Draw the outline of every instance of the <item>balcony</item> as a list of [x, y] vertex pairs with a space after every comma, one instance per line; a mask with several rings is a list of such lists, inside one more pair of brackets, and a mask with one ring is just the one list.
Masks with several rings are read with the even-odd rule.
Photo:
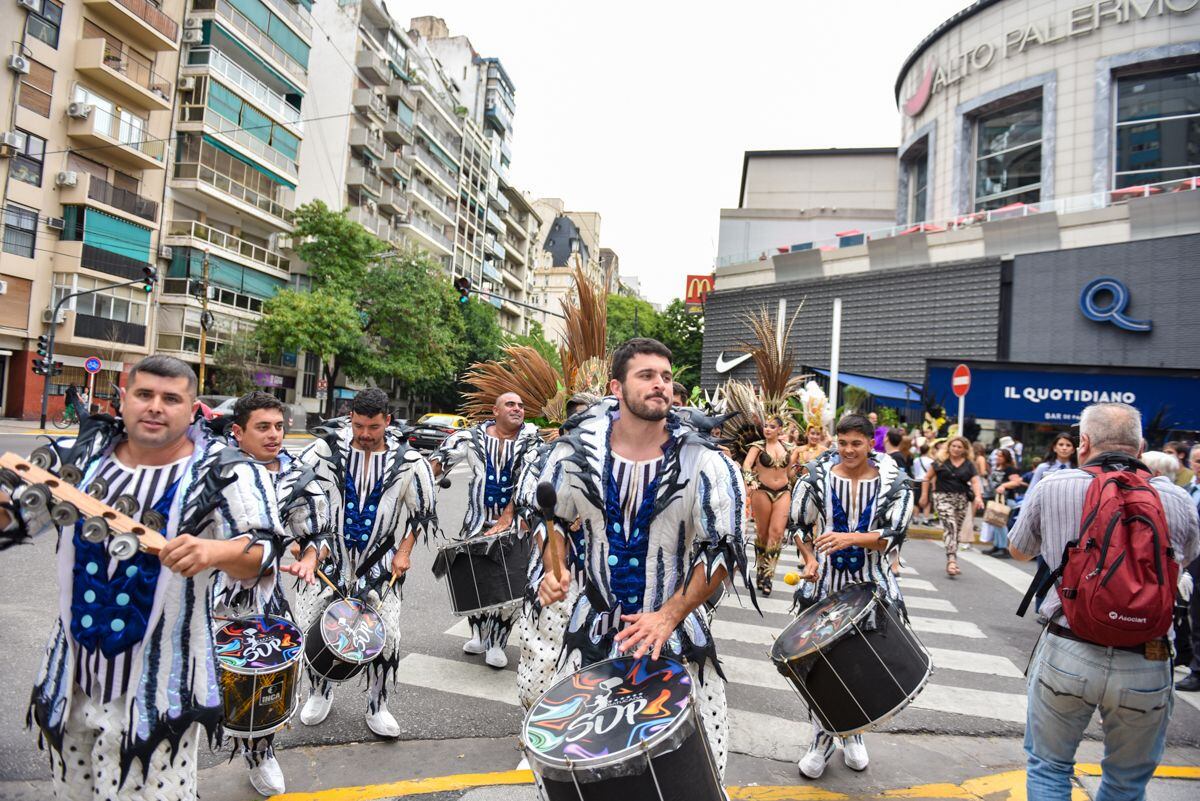
[[377, 160], [383, 160], [386, 150], [382, 137], [373, 132], [369, 129], [360, 125], [354, 125], [350, 132], [349, 144], [352, 152], [366, 152]]
[[410, 127], [404, 124], [401, 120], [392, 115], [383, 130], [383, 137], [391, 144], [395, 146], [410, 145], [414, 143], [413, 133]]
[[523, 290], [524, 287], [520, 279], [510, 270], [506, 268], [500, 271], [504, 283], [513, 289], [519, 291]]
[[77, 173], [77, 184], [72, 187], [61, 187], [59, 191], [59, 200], [64, 205], [88, 205], [143, 226], [158, 228], [158, 203], [134, 192], [116, 187], [108, 182], [93, 175], [85, 173]]
[[402, 150], [395, 150], [387, 153], [382, 161], [381, 168], [385, 173], [389, 173], [397, 179], [402, 179], [406, 181], [411, 179], [412, 171], [411, 164], [408, 163]]
[[348, 219], [361, 225], [372, 234], [376, 234], [381, 224], [379, 216], [373, 211], [364, 206], [353, 206], [348, 209], [347, 214]]
[[438, 195], [429, 187], [419, 181], [414, 181], [409, 184], [409, 191], [425, 206], [440, 216], [449, 224], [455, 224], [455, 206]]
[[155, 51], [178, 50], [179, 30], [178, 23], [147, 0], [83, 0], [83, 6], [111, 29], [113, 33], [124, 36], [142, 47]]
[[487, 226], [492, 230], [499, 233], [504, 231], [504, 224], [501, 218], [493, 209], [489, 207], [486, 212], [486, 216], [485, 217]]
[[166, 223], [166, 244], [204, 248], [201, 242], [253, 263], [257, 267], [263, 267], [283, 273], [285, 278], [289, 268], [289, 259], [283, 255], [197, 221], [183, 221], [173, 220]]
[[373, 114], [383, 121], [388, 119], [388, 110], [387, 103], [383, 96], [378, 94], [373, 89], [355, 89], [352, 94], [352, 104], [356, 112], [367, 114]]
[[311, 43], [313, 32], [313, 27], [311, 18], [307, 11], [302, 11], [303, 6], [286, 0], [266, 0], [274, 12], [293, 26], [306, 39]]
[[495, 196], [489, 198], [490, 201], [501, 214], [506, 214], [510, 211], [511, 204], [510, 202], [503, 192], [497, 192]]
[[419, 166], [430, 176], [444, 185], [444, 190], [452, 195], [457, 196], [458, 190], [458, 176], [451, 172], [434, 156], [428, 150], [418, 147], [415, 151], [415, 163]]
[[376, 172], [368, 170], [365, 166], [356, 164], [350, 167], [347, 176], [347, 186], [358, 191], [368, 193], [376, 198], [381, 196], [383, 187], [381, 178]]
[[[500, 189], [508, 188], [512, 187], [511, 179], [509, 173], [508, 167], [502, 163], [495, 170], [498, 180]], [[504, 203], [508, 203], [506, 199]]]
[[511, 130], [512, 124], [512, 118], [510, 113], [503, 102], [493, 97], [489, 94], [485, 107], [485, 122], [502, 134]]
[[150, 66], [129, 53], [124, 53], [114, 48], [103, 38], [81, 40], [76, 48], [76, 68], [115, 100], [141, 110], [169, 110], [171, 105], [171, 83], [166, 78], [155, 73]]
[[307, 82], [308, 70], [285, 51], [265, 32], [258, 27], [248, 18], [235, 8], [226, 0], [192, 0], [192, 8], [194, 12], [215, 11], [215, 15], [230, 25], [233, 29], [277, 64], [285, 72], [301, 82]]
[[369, 84], [375, 86], [385, 86], [390, 82], [392, 75], [386, 60], [370, 50], [361, 50], [356, 54], [355, 62], [359, 75]]
[[502, 264], [506, 256], [506, 250], [503, 244], [494, 238], [488, 236], [485, 241], [486, 247], [486, 251], [491, 254]]
[[276, 119], [289, 125], [298, 133], [302, 132], [301, 112], [280, 94], [252, 75], [218, 49], [210, 47], [191, 47], [188, 54], [188, 62], [184, 68], [187, 73], [194, 73], [200, 71], [192, 68], [205, 66], [258, 105], [260, 109], [271, 115]]
[[286, 177], [294, 180], [298, 178], [298, 164], [287, 155], [277, 150], [235, 122], [227, 119], [210, 107], [190, 104], [180, 104], [179, 123], [183, 125], [200, 122], [210, 130], [235, 143], [247, 152], [259, 158], [272, 169], [284, 173]]
[[514, 244], [506, 246], [506, 252], [509, 259], [514, 263], [521, 266], [527, 266], [527, 261], [525, 253], [525, 248]]
[[99, 108], [92, 107], [86, 118], [69, 118], [68, 136], [88, 148], [95, 148], [98, 155], [115, 166], [131, 170], [164, 169], [165, 141], [151, 138], [148, 132], [135, 126], [146, 124], [140, 120], [131, 124], [130, 118], [124, 119]]
[[453, 255], [454, 246], [452, 241], [436, 226], [418, 215], [410, 213], [408, 217], [402, 220], [401, 224], [406, 233], [414, 234], [417, 241], [428, 246], [427, 248], [437, 255]]
[[385, 187], [378, 203], [379, 208], [385, 212], [394, 216], [407, 214], [410, 207], [403, 191], [396, 187]]
[[243, 205], [270, 224], [290, 228], [293, 218], [291, 206], [294, 202], [294, 195], [292, 190], [269, 179], [259, 171], [221, 151], [194, 135], [180, 136], [179, 154], [174, 171], [174, 179], [179, 182], [195, 182], [203, 195], [213, 190], [222, 193], [216, 199]]
[[407, 82], [401, 79], [392, 79], [389, 82], [385, 91], [385, 95], [389, 101], [394, 101], [398, 100], [402, 102], [410, 109], [416, 109], [418, 104], [418, 100], [416, 95], [409, 86]]
[[416, 123], [421, 126], [428, 136], [452, 158], [456, 157], [462, 147], [462, 141], [461, 136], [449, 130], [441, 123], [433, 118], [430, 114], [423, 112], [418, 112], [415, 116]]
[[393, 238], [394, 234], [393, 226], [386, 220], [381, 217], [375, 232], [376, 236], [386, 242], [390, 242]]
[[73, 336], [77, 338], [85, 338], [107, 342], [114, 342], [141, 347], [145, 345], [146, 326], [90, 315], [76, 313], [74, 319]]

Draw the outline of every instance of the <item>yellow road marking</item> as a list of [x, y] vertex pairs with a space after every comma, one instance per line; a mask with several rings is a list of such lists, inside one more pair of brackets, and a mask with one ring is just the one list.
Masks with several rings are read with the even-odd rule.
[[[726, 788], [730, 799], [737, 801], [850, 801], [855, 798], [870, 799], [951, 799], [965, 801], [981, 801], [994, 798], [1006, 801], [1027, 801], [1024, 770], [1010, 770], [968, 779], [959, 784], [934, 783], [894, 789], [875, 794], [858, 797], [807, 785], [759, 786], [739, 786]], [[338, 788], [309, 792], [296, 792], [272, 797], [274, 801], [370, 801], [398, 796], [419, 795], [472, 789], [477, 787], [532, 784], [533, 776], [528, 769], [486, 773], [461, 774], [406, 780], [391, 783]], [[1200, 766], [1160, 766], [1154, 774], [1156, 778], [1200, 780]], [[1101, 774], [1100, 765], [1084, 763], [1076, 766], [1076, 775], [1096, 776]], [[1080, 788], [1073, 788], [1072, 801], [1087, 801], [1087, 795]]]

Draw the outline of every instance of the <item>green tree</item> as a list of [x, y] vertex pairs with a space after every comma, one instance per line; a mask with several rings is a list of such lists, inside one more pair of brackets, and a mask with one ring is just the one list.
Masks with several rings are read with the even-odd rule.
[[459, 379], [470, 364], [500, 358], [505, 336], [499, 325], [497, 310], [489, 303], [473, 298], [466, 303], [459, 303], [455, 293], [452, 313], [461, 321], [462, 332], [459, 338], [459, 349], [456, 355], [453, 367], [448, 374], [433, 376], [417, 382], [414, 387], [419, 393], [427, 396], [433, 409], [448, 411], [458, 408], [462, 402], [462, 392], [466, 389]]
[[617, 295], [609, 295], [607, 302], [607, 340], [610, 350], [633, 336], [661, 338], [662, 334], [661, 316], [648, 301]]
[[539, 352], [560, 374], [562, 369], [561, 362], [557, 347], [547, 340], [542, 324], [535, 320], [530, 323], [528, 335], [509, 335], [506, 339], [506, 344], [530, 347]]
[[671, 302], [660, 316], [661, 330], [661, 339], [674, 354], [673, 367], [676, 378], [682, 383], [689, 386], [699, 381], [702, 356], [704, 325], [704, 317], [702, 313], [691, 313], [683, 300], [677, 298]]
[[219, 346], [214, 355], [211, 370], [210, 387], [215, 394], [240, 396], [257, 388], [253, 377], [254, 365], [257, 361], [258, 351], [255, 341], [244, 338], [236, 338]]

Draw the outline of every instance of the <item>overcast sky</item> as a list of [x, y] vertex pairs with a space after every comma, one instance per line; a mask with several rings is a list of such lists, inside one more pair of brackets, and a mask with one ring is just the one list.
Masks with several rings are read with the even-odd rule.
[[500, 57], [516, 87], [512, 178], [518, 187], [537, 196], [563, 197], [568, 209], [601, 213], [601, 242], [620, 254], [622, 274], [637, 274], [650, 301], [665, 302], [683, 294], [685, 274], [710, 272], [717, 247], [719, 209], [736, 206], [744, 150], [898, 145], [900, 124], [892, 90], [902, 60], [932, 28], [968, 4], [967, 0], [816, 2], [809, 0], [691, 4], [661, 0], [577, 2], [442, 0], [427, 7], [389, 2], [394, 15], [438, 14], [446, 20], [453, 35], [468, 35], [480, 55]]

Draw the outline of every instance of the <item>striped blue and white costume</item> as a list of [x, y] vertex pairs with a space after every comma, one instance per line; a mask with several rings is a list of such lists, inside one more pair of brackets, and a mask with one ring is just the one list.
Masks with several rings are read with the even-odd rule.
[[[630, 462], [613, 453], [610, 444], [611, 426], [619, 413], [617, 399], [609, 397], [592, 406], [573, 428], [556, 440], [540, 478], [553, 484], [557, 493], [556, 517], [562, 520], [581, 518], [584, 586], [574, 602], [558, 664], [562, 674], [616, 655], [615, 635], [624, 625], [621, 615], [657, 610], [681, 589], [699, 566], [703, 577], [709, 580], [718, 568], [745, 576], [745, 490], [739, 470], [712, 438], [683, 425], [672, 411], [665, 420], [668, 439], [661, 458], [641, 463]], [[696, 680], [698, 707], [720, 772], [724, 771], [728, 747], [728, 729], [724, 682], [703, 604], [683, 619], [662, 651], [684, 659]]]
[[[480, 535], [498, 521], [515, 498], [517, 485], [527, 461], [533, 457], [542, 441], [537, 426], [525, 423], [511, 440], [493, 436], [494, 419], [450, 434], [430, 456], [430, 461], [439, 463], [444, 474], [464, 460], [471, 472], [466, 494], [467, 506], [460, 535], [460, 539], [470, 539]], [[484, 649], [504, 648], [521, 607], [518, 601], [497, 610], [468, 617], [473, 636], [480, 640]]]
[[[121, 563], [108, 557], [102, 545], [85, 542], [76, 529], [60, 530], [57, 555], [61, 606], [31, 698], [29, 719], [51, 750], [55, 791], [59, 799], [195, 799], [196, 755], [201, 729], [217, 740], [222, 712], [209, 606], [214, 570], [187, 579], [164, 568], [156, 558], [141, 553]], [[187, 433], [195, 448], [190, 456], [165, 467], [123, 466], [113, 453], [124, 437], [121, 422], [98, 416], [88, 419], [77, 438], [56, 442], [57, 470], [66, 462], [81, 468], [85, 487], [98, 475], [110, 479], [106, 501], [128, 493], [140, 501], [139, 517], [148, 504], [167, 518], [164, 534], [169, 540], [181, 532], [212, 539], [242, 538], [263, 546], [262, 568], [256, 580], [224, 583], [237, 591], [270, 597], [283, 538], [272, 482], [265, 470], [214, 436], [203, 421], [197, 421]], [[39, 515], [20, 520], [31, 534], [53, 527], [47, 516]]]

